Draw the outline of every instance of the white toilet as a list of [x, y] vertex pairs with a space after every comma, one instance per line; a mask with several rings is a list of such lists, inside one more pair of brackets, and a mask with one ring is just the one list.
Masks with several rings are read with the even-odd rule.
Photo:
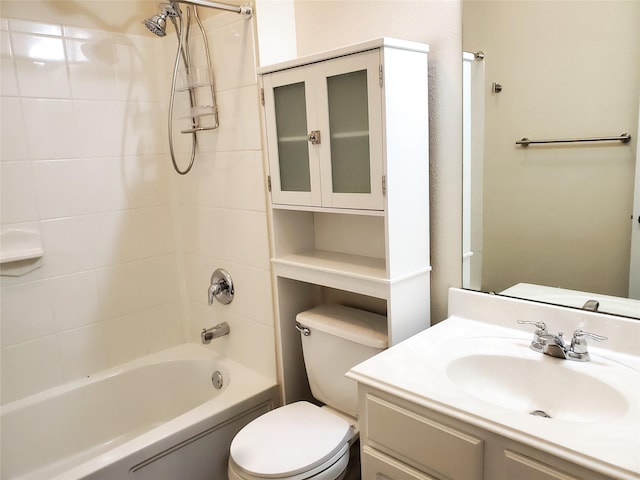
[[260, 480], [267, 479], [290, 480], [337, 480], [344, 477], [349, 458], [349, 447], [357, 438], [357, 384], [344, 376], [350, 368], [387, 348], [386, 318], [380, 315], [339, 305], [322, 305], [297, 315], [307, 375], [313, 396], [326, 406], [320, 407], [308, 402], [297, 402], [273, 410], [256, 419], [240, 430], [231, 443], [228, 475], [230, 480]]

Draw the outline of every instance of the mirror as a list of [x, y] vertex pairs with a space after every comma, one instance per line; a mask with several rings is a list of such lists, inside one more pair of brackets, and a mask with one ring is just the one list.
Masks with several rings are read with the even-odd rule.
[[[465, 142], [463, 287], [640, 318], [640, 177], [640, 168], [636, 171], [640, 84], [640, 2], [616, 1], [494, 1], [468, 0], [463, 2], [463, 47], [466, 52], [483, 52], [475, 57], [467, 54], [465, 63]], [[520, 139], [580, 139], [616, 136], [631, 134], [631, 141], [599, 141], [516, 145]]]

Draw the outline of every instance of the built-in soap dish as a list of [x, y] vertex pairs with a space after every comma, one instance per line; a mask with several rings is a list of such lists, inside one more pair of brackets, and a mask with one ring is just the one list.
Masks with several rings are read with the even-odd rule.
[[0, 234], [0, 275], [17, 277], [24, 275], [38, 268], [42, 265], [42, 258], [44, 254], [40, 236], [38, 232], [19, 230], [8, 230]]

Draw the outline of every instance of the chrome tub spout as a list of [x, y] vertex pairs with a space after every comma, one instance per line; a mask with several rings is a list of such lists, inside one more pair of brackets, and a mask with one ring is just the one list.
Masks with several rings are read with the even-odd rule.
[[214, 339], [226, 335], [230, 334], [230, 328], [227, 322], [223, 322], [208, 329], [203, 329], [201, 333], [201, 339], [203, 344], [208, 344]]

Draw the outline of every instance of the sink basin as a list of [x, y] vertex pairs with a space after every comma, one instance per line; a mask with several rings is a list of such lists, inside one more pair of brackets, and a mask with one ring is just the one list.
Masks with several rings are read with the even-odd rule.
[[488, 354], [484, 353], [463, 356], [451, 361], [446, 368], [446, 374], [452, 383], [465, 392], [483, 401], [514, 411], [568, 422], [587, 422], [594, 423], [614, 420], [624, 415], [629, 407], [627, 400], [618, 390], [601, 380], [580, 370], [589, 371], [589, 363], [579, 363], [556, 359], [541, 355], [535, 358]]

